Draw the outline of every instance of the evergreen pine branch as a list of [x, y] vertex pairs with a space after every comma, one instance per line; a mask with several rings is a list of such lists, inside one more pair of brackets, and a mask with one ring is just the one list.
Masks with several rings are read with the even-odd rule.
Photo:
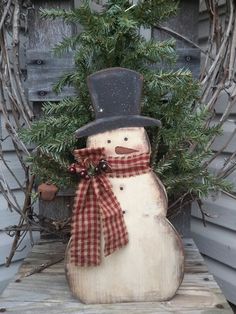
[[40, 15], [43, 19], [44, 18], [55, 20], [57, 18], [61, 18], [66, 22], [71, 22], [76, 18], [76, 14], [73, 10], [57, 9], [52, 8], [50, 9], [44, 9], [40, 8]]
[[57, 93], [60, 93], [62, 91], [63, 87], [72, 85], [76, 79], [76, 74], [74, 73], [65, 73], [64, 75], [60, 77], [58, 81], [53, 85], [53, 91]]
[[173, 40], [167, 40], [162, 42], [158, 42], [153, 40], [147, 41], [139, 39], [139, 45], [137, 45], [135, 49], [130, 53], [124, 56], [123, 63], [123, 65], [127, 64], [132, 63], [133, 60], [139, 60], [139, 62], [147, 62], [151, 64], [154, 64], [162, 61], [165, 60], [165, 62], [173, 64], [176, 60], [175, 50], [174, 49], [175, 45], [175, 41]]
[[69, 24], [74, 23], [79, 23], [84, 26], [87, 27], [91, 27], [89, 26], [93, 24], [93, 18], [97, 17], [97, 13], [92, 13], [89, 3], [91, 1], [87, 0], [83, 0], [80, 7], [78, 8], [68, 10], [62, 9], [53, 9], [55, 8], [47, 9], [40, 9], [40, 14], [42, 18], [46, 18], [49, 19], [54, 20], [57, 18], [62, 18], [64, 22]]
[[178, 1], [174, 0], [146, 0], [144, 1], [140, 0], [133, 10], [133, 14], [138, 21], [140, 26], [142, 25], [146, 27], [154, 26], [157, 22], [159, 23], [176, 14], [178, 6]]
[[173, 70], [167, 71], [159, 70], [158, 73], [150, 73], [147, 77], [146, 75], [145, 79], [147, 83], [146, 87], [150, 92], [154, 91], [163, 94], [170, 91], [170, 88], [173, 88], [173, 86], [180, 88], [180, 87], [191, 84], [194, 85], [192, 75], [190, 71], [185, 69], [179, 69], [175, 71]]
[[53, 52], [55, 55], [60, 57], [61, 56], [67, 52], [74, 50], [79, 43], [79, 41], [81, 34], [77, 34], [77, 35], [69, 37], [66, 37], [59, 43], [53, 48]]

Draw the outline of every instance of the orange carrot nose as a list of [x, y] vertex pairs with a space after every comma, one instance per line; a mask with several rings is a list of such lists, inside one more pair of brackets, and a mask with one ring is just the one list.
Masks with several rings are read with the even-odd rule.
[[139, 151], [131, 148], [119, 146], [116, 146], [115, 149], [116, 154], [128, 154], [136, 152], [137, 152]]

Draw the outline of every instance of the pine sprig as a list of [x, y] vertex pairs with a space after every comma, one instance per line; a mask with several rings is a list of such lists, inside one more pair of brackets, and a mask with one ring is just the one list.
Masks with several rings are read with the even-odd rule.
[[148, 27], [153, 26], [154, 26], [158, 23], [162, 22], [162, 21], [167, 19], [167, 18], [176, 14], [178, 6], [178, 1], [174, 0], [147, 0], [143, 1], [139, 1], [137, 6], [134, 7], [134, 14], [139, 21], [141, 27], [141, 25]]
[[72, 51], [76, 48], [79, 43], [80, 38], [81, 34], [77, 34], [77, 35], [70, 37], [66, 37], [59, 43], [53, 48], [53, 52], [55, 55], [60, 57], [61, 56], [66, 53], [70, 51]]

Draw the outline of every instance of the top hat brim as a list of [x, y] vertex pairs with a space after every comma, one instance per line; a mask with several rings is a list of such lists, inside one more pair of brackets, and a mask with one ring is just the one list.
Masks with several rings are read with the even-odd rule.
[[125, 116], [117, 116], [106, 118], [97, 119], [80, 128], [75, 132], [77, 138], [85, 137], [100, 133], [104, 133], [104, 132], [119, 128], [128, 127], [137, 127], [152, 126], [156, 126], [161, 127], [161, 123], [160, 121], [156, 119], [138, 115], [127, 115]]

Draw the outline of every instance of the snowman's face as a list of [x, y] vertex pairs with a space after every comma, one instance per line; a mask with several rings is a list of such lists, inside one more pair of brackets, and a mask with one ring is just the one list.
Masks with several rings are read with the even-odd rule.
[[92, 148], [100, 147], [104, 147], [105, 151], [108, 156], [123, 156], [133, 154], [146, 153], [150, 152], [150, 145], [148, 137], [146, 132], [144, 128], [140, 127], [130, 127], [128, 128], [121, 128], [101, 133], [88, 137], [87, 143], [87, 147], [94, 147]]

